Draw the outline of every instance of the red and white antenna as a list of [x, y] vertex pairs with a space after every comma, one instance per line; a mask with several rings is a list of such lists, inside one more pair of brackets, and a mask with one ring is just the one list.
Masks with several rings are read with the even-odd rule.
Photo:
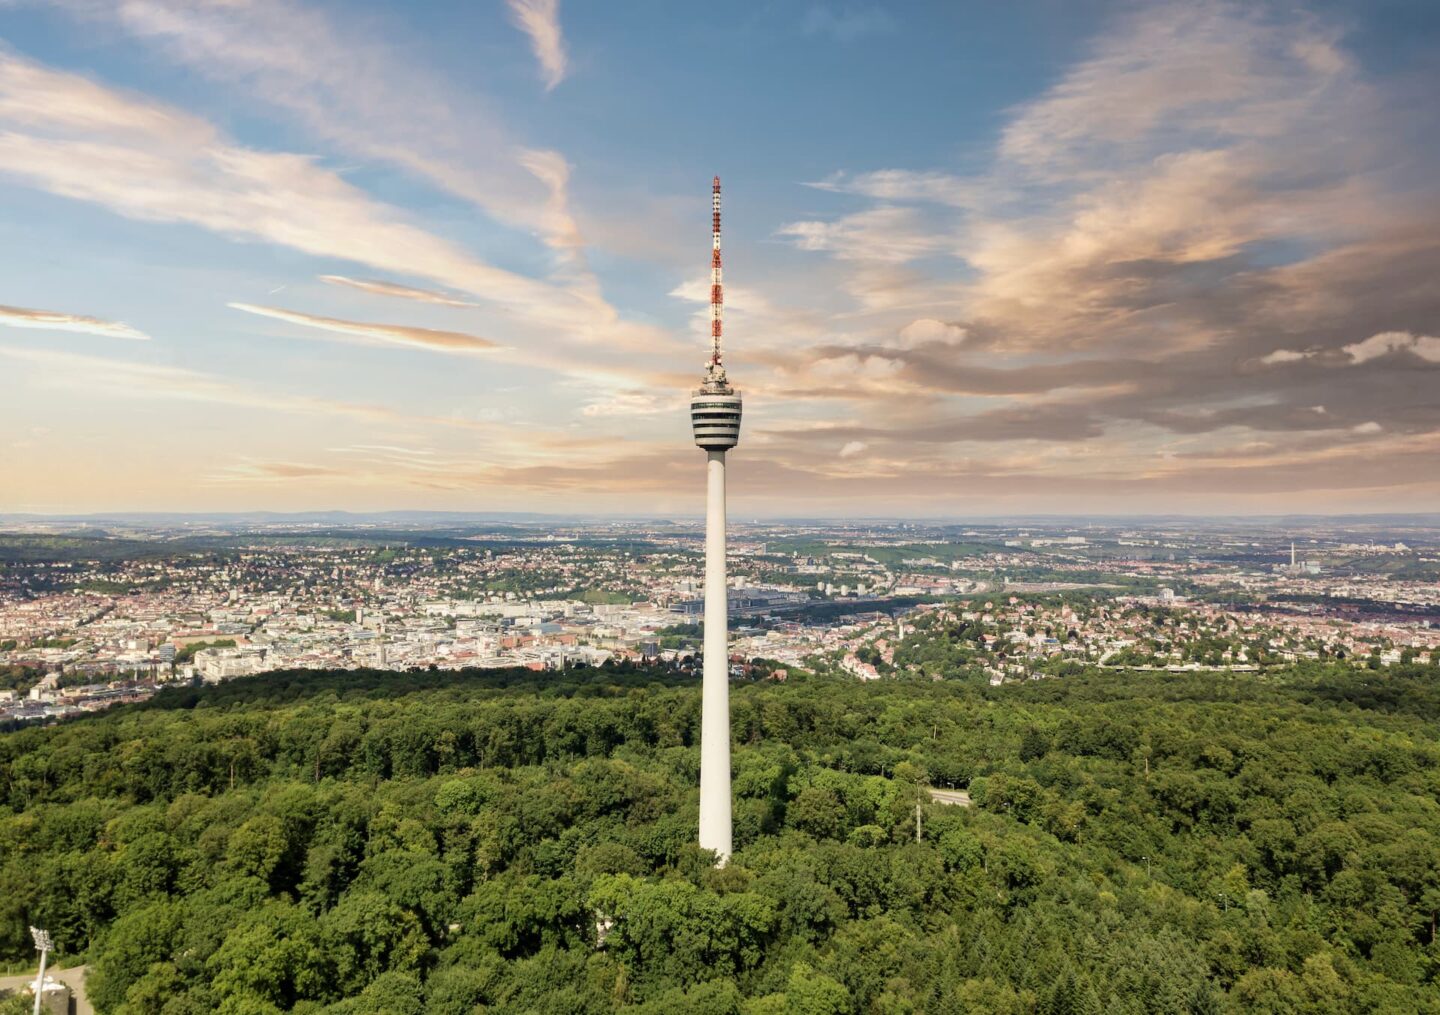
[[723, 312], [723, 295], [721, 241], [721, 187], [719, 175], [713, 178], [712, 211], [712, 252], [711, 275], [711, 322], [712, 354], [709, 366], [712, 374], [720, 374], [723, 379], [722, 352]]

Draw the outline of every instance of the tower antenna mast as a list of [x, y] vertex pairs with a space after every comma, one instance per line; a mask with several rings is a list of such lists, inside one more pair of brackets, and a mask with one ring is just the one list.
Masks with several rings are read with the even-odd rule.
[[724, 384], [726, 379], [723, 363], [723, 278], [721, 244], [721, 184], [718, 175], [713, 178], [712, 191], [712, 242], [710, 299], [712, 348], [707, 370], [707, 381]]

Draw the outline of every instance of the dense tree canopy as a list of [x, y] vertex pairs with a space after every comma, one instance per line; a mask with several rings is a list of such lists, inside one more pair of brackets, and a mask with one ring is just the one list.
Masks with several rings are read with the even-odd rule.
[[[1434, 668], [1348, 669], [1338, 665], [1260, 677], [1095, 673], [993, 689], [961, 681], [852, 682], [817, 678], [735, 688], [735, 857], [721, 869], [695, 847], [699, 688], [656, 671], [594, 670], [563, 678], [515, 673], [277, 674], [182, 692], [86, 719], [0, 736], [0, 962], [32, 957], [27, 922], [49, 927], [62, 953], [87, 957], [93, 998], [105, 1015], [451, 1013], [984, 1013], [1440, 1012], [1440, 675]], [[929, 803], [925, 785], [969, 787], [973, 808]]]

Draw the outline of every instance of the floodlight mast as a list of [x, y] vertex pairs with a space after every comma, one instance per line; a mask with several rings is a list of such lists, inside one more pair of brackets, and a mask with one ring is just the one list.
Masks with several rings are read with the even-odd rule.
[[41, 1015], [41, 1009], [48, 953], [53, 947], [53, 941], [48, 931], [31, 926], [30, 928], [35, 947], [41, 954], [38, 974], [34, 986], [34, 1015]]

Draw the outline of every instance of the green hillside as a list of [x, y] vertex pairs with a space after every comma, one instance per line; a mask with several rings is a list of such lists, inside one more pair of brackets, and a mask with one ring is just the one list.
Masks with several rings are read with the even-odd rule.
[[[181, 693], [56, 727], [0, 735], [0, 962], [31, 961], [28, 922], [49, 927], [63, 953], [89, 960], [92, 996], [106, 1015], [436, 1013], [985, 1013], [1440, 1012], [1440, 672], [1433, 668], [1378, 671], [1293, 671], [1276, 680], [1097, 674], [995, 689], [953, 682], [853, 683], [814, 679], [734, 689], [736, 856], [720, 870], [695, 848], [699, 687], [642, 671], [591, 670], [565, 679], [521, 673], [279, 674]], [[973, 808], [923, 804], [922, 842], [916, 843], [915, 812], [925, 784], [970, 787]], [[597, 916], [614, 922], [598, 948]]]

